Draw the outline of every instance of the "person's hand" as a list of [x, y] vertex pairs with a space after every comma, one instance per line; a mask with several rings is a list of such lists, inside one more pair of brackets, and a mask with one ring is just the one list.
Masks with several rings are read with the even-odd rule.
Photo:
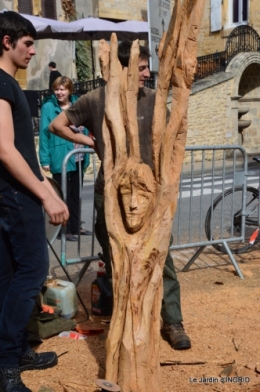
[[89, 135], [85, 137], [87, 138], [86, 145], [90, 147], [90, 148], [94, 148], [95, 144], [95, 140], [97, 140], [92, 136], [94, 135], [89, 136]]
[[46, 172], [50, 171], [50, 166], [48, 165], [44, 166], [42, 166], [42, 169]]
[[98, 151], [96, 150], [97, 148], [96, 142], [94, 138], [92, 139], [94, 144], [93, 145], [91, 148], [95, 150], [96, 153]]
[[47, 199], [43, 201], [43, 205], [44, 209], [50, 218], [50, 219], [49, 223], [54, 225], [55, 226], [62, 224], [64, 226], [65, 226], [69, 218], [69, 214], [68, 209], [65, 203], [60, 199], [54, 198], [51, 194]]
[[88, 137], [93, 141], [89, 144], [88, 145], [89, 147], [94, 149], [96, 152], [96, 140], [94, 136], [90, 133], [89, 133]]

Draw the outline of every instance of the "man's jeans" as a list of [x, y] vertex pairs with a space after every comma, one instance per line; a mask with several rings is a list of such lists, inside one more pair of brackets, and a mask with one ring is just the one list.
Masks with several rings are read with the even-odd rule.
[[49, 262], [44, 219], [42, 206], [39, 200], [27, 190], [19, 191], [11, 187], [9, 187], [0, 192], [0, 367], [18, 366], [20, 356], [25, 354], [29, 349], [28, 344], [24, 330], [28, 322], [34, 306], [36, 296], [40, 291], [48, 273]]

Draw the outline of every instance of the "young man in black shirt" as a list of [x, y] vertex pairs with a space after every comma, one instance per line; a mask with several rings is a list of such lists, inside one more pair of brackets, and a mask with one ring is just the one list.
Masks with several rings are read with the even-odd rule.
[[31, 390], [24, 385], [21, 379], [20, 373], [25, 370], [40, 369], [51, 367], [57, 364], [57, 357], [56, 352], [36, 353], [30, 349], [25, 330], [35, 303], [35, 298], [40, 291], [48, 273], [49, 262], [43, 212], [42, 206], [50, 217], [50, 223], [55, 225], [66, 224], [69, 215], [66, 205], [58, 197], [47, 179], [42, 176], [36, 156], [30, 110], [24, 94], [14, 77], [18, 69], [26, 69], [31, 59], [35, 55], [34, 42], [36, 31], [30, 22], [17, 13], [10, 11], [0, 13], [0, 288], [0, 392], [30, 392]]

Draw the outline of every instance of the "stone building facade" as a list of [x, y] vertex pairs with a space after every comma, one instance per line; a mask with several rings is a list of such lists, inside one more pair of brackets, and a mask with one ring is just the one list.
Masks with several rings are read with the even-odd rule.
[[[259, 81], [260, 59], [260, 44], [259, 51], [243, 53], [238, 53], [230, 62], [224, 72], [209, 76], [194, 83], [190, 97], [188, 122], [189, 126], [188, 145], [239, 144], [244, 146], [248, 152], [257, 152], [260, 139], [260, 85]], [[250, 26], [256, 33], [260, 35], [260, 0], [206, 0], [198, 44], [198, 56], [216, 54], [224, 51], [232, 31], [239, 26]], [[23, 88], [38, 90], [46, 89], [48, 85], [49, 70], [47, 64], [51, 61], [55, 61], [60, 72], [76, 80], [75, 65], [75, 45], [73, 41], [39, 40], [36, 44], [37, 54], [30, 64], [27, 71], [19, 71], [18, 76], [19, 81]], [[90, 15], [115, 21], [130, 20], [147, 20], [147, 0], [133, 0], [129, 1], [117, 0], [53, 0], [56, 8], [56, 18], [60, 20], [67, 20], [66, 10], [73, 5], [77, 20]], [[5, 8], [18, 11], [22, 0], [0, 0], [0, 9]], [[30, 0], [32, 5], [32, 15], [44, 16], [42, 6], [45, 0]], [[171, 0], [172, 7], [175, 0]], [[247, 126], [241, 128], [243, 124]]]
[[[229, 63], [225, 71], [207, 77], [194, 83], [190, 98], [188, 120], [189, 128], [187, 144], [192, 145], [237, 144], [243, 146], [248, 153], [255, 153], [259, 151], [260, 135], [260, 72], [260, 44], [256, 51], [251, 51], [237, 54]], [[260, 34], [260, 2], [252, 0], [248, 2], [237, 0], [238, 9], [234, 7], [234, 1], [207, 0], [202, 22], [198, 52], [199, 56], [212, 54], [225, 51], [230, 34], [239, 26], [250, 26], [255, 34]], [[217, 19], [213, 19], [214, 15], [211, 14], [213, 2], [220, 5], [217, 11]], [[247, 7], [246, 12], [242, 13], [245, 3]], [[216, 26], [212, 26], [214, 22]]]
[[[246, 25], [250, 26], [260, 34], [260, 2], [256, 0], [206, 0], [206, 3], [201, 26], [200, 31], [198, 49], [198, 56], [206, 55], [218, 52], [224, 51], [225, 49], [226, 42], [230, 34], [237, 26]], [[246, 9], [242, 9], [244, 5]]]

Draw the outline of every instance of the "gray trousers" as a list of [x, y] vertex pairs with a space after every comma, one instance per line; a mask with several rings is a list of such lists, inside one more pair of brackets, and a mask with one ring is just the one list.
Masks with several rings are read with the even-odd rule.
[[[168, 251], [163, 272], [163, 283], [164, 293], [162, 302], [161, 315], [164, 323], [171, 324], [182, 322], [182, 316], [180, 298], [180, 285], [176, 273], [170, 252]], [[112, 273], [109, 240], [106, 225], [104, 211], [104, 196], [95, 192], [94, 198], [94, 202], [96, 213], [95, 233], [100, 245], [102, 249], [106, 269], [107, 278], [111, 283], [112, 279]]]

